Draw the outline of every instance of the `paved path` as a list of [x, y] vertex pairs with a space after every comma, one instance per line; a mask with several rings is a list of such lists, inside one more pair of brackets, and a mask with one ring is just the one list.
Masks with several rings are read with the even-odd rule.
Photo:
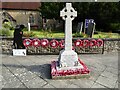
[[[2, 87], [5, 88], [107, 88], [108, 90], [112, 88], [118, 88], [118, 85], [120, 82], [118, 79], [118, 70], [118, 53], [112, 52], [113, 53], [101, 54], [83, 54], [79, 55], [80, 59], [82, 59], [89, 68], [91, 70], [90, 77], [90, 78], [73, 79], [57, 80], [52, 80], [50, 76], [50, 64], [52, 60], [57, 60], [58, 56], [59, 55], [29, 55], [25, 57], [16, 56], [6, 55], [2, 55], [2, 65], [0, 64], [2, 67]], [[119, 73], [120, 75], [120, 72]]]

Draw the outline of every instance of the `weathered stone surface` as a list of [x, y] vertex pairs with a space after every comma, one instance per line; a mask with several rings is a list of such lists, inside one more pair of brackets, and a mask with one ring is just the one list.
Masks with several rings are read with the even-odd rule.
[[116, 83], [116, 79], [112, 78], [108, 78], [103, 76], [100, 76], [96, 82], [110, 88], [114, 88], [114, 87]]
[[71, 83], [76, 85], [82, 88], [90, 88], [94, 83], [94, 81], [87, 79], [89, 78], [85, 79], [87, 78], [84, 78], [80, 79], [76, 79], [78, 80], [74, 79], [71, 79], [70, 81]]
[[[35, 52], [35, 48], [33, 47], [29, 47], [27, 48], [28, 54], [59, 54], [60, 49], [61, 51], [60, 47], [59, 47], [54, 50], [52, 50], [54, 49], [50, 47], [46, 48], [42, 48], [40, 45], [40, 48], [39, 46]], [[110, 41], [105, 40], [104, 43], [105, 47], [104, 45], [104, 53], [113, 52], [118, 52], [119, 49], [120, 51], [120, 49], [119, 45], [120, 41], [116, 40], [108, 40]], [[7, 38], [9, 39], [5, 38], [7, 39], [0, 40], [1, 44], [0, 42], [1, 47], [0, 51], [1, 49], [0, 53], [4, 53], [7, 54], [12, 55], [12, 51], [13, 45], [12, 47], [13, 41], [11, 37], [11, 39]], [[79, 53], [102, 53], [102, 47], [90, 48], [89, 47], [87, 48], [75, 47], [76, 52]], [[74, 37], [73, 40], [75, 40]]]
[[[120, 80], [119, 79], [116, 81], [116, 79], [115, 78], [110, 76], [110, 75], [115, 76], [113, 75], [118, 75], [113, 72], [115, 71], [111, 72], [109, 71], [111, 70], [109, 69], [114, 67], [114, 69], [110, 69], [113, 70], [119, 68], [116, 66], [114, 66], [114, 63], [118, 63], [118, 58], [115, 57], [118, 57], [118, 53], [114, 52], [115, 53], [111, 52], [112, 53], [100, 54], [93, 54], [95, 55], [89, 54], [79, 55], [79, 56], [82, 60], [89, 65], [88, 67], [92, 70], [90, 74], [90, 78], [73, 79], [59, 80], [52, 80], [50, 79], [46, 76], [43, 77], [45, 78], [42, 78], [39, 75], [37, 75], [31, 79], [32, 78], [27, 78], [30, 77], [32, 77], [32, 74], [26, 74], [23, 75], [22, 68], [20, 69], [21, 65], [23, 66], [23, 65], [26, 66], [25, 68], [24, 66], [23, 70], [24, 71], [24, 68], [28, 71], [25, 71], [26, 72], [30, 71], [30, 69], [33, 74], [35, 72], [41, 75], [44, 75], [47, 73], [48, 75], [48, 71], [46, 70], [50, 69], [46, 63], [49, 63], [50, 65], [51, 60], [55, 60], [59, 57], [56, 55], [28, 55], [25, 57], [14, 57], [10, 55], [6, 55], [2, 54], [2, 64], [7, 65], [20, 66], [18, 67], [14, 67], [14, 70], [13, 67], [9, 67], [9, 68], [2, 65], [2, 73], [3, 78], [2, 81], [2, 85], [7, 87], [9, 88], [13, 88], [14, 86], [6, 82], [11, 81], [15, 77], [18, 79], [16, 80], [16, 79], [12, 82], [10, 83], [14, 83], [17, 81], [18, 83], [15, 85], [19, 88], [21, 87], [25, 88], [30, 86], [30, 84], [32, 88], [38, 87], [42, 87], [42, 88], [46, 87], [47, 88], [52, 87], [50, 88], [54, 87], [63, 88], [68, 88], [69, 86], [73, 88], [76, 87], [76, 88], [78, 87], [82, 88], [82, 87], [86, 88], [88, 87], [92, 88], [93, 87], [97, 88], [101, 87], [99, 85], [103, 86], [106, 88], [116, 87], [117, 83], [115, 83]], [[19, 77], [18, 76], [20, 75], [16, 75], [13, 73], [19, 73], [19, 72], [19, 68], [21, 73], [24, 77], [24, 75], [26, 75], [26, 78], [25, 77], [23, 78], [28, 80], [26, 82], [25, 79], [22, 83]], [[41, 83], [41, 79], [42, 79], [42, 84], [44, 86], [40, 86], [41, 84], [33, 84], [31, 85], [32, 81], [34, 83], [38, 80], [39, 82], [39, 78]], [[104, 77], [105, 78], [100, 78], [103, 76], [100, 76], [101, 74], [105, 76], [106, 76], [105, 72], [113, 73], [111, 74], [109, 74], [108, 78]], [[96, 64], [99, 67], [101, 66], [101, 68], [99, 68], [94, 67], [88, 64], [91, 62], [93, 66], [95, 63], [100, 63], [100, 64]], [[101, 64], [102, 62], [105, 66], [107, 66], [106, 69], [103, 71], [104, 66], [102, 65]], [[110, 63], [112, 63], [111, 66], [108, 67], [107, 65]], [[37, 77], [38, 77], [37, 80], [35, 80], [33, 79]], [[98, 85], [94, 85], [95, 83], [100, 84]], [[40, 67], [40, 69], [39, 68], [39, 66], [42, 67], [42, 71]], [[38, 69], [39, 69], [39, 70], [37, 71], [34, 70]], [[45, 74], [40, 74], [44, 72]], [[120, 83], [120, 82], [118, 82], [119, 85]], [[28, 65], [29, 63], [31, 65]], [[39, 86], [35, 86], [38, 85], [40, 85]], [[45, 85], [44, 83], [45, 80]], [[24, 62], [25, 60], [25, 64]], [[27, 66], [29, 66], [28, 68]], [[44, 69], [45, 67], [45, 71]], [[18, 71], [16, 71], [17, 69]], [[20, 85], [19, 83], [20, 81]], [[28, 75], [28, 77], [27, 76]]]
[[64, 88], [68, 86], [69, 85], [71, 84], [67, 81], [69, 80], [47, 80], [50, 84], [57, 88], [60, 88], [64, 87]]
[[41, 88], [55, 88], [55, 87], [49, 84], [46, 85]]
[[16, 76], [22, 81], [20, 82], [28, 82], [28, 81], [33, 79], [33, 78], [37, 77], [35, 74], [29, 71], [22, 73]]
[[117, 81], [114, 88], [117, 89], [119, 85], [118, 81]]
[[[78, 58], [77, 53], [72, 50], [72, 21], [76, 16], [77, 18], [77, 11], [73, 10], [75, 9], [73, 8], [71, 3], [66, 3], [66, 7], [64, 8], [62, 8], [64, 9], [60, 11], [60, 15], [63, 19], [64, 21], [65, 19], [65, 50], [63, 50], [60, 52], [59, 59], [59, 63], [61, 68], [64, 67], [74, 67], [75, 65], [77, 62], [78, 64]], [[77, 66], [78, 66], [80, 65], [76, 65]]]
[[43, 88], [41, 87], [47, 84], [47, 82], [43, 80], [43, 79], [39, 77], [34, 77], [36, 78], [33, 78], [24, 84], [29, 88], [34, 88], [32, 87], [37, 88]]
[[118, 69], [110, 67], [107, 67], [106, 70], [107, 71], [112, 73], [118, 75]]
[[74, 84], [70, 84], [69, 86], [68, 84], [66, 88], [81, 88], [79, 86]]
[[60, 67], [62, 68], [63, 67], [67, 67], [65, 68], [70, 67], [80, 66], [83, 67], [79, 64], [80, 65], [76, 65], [74, 64], [78, 63], [78, 58], [77, 53], [72, 50], [70, 51], [62, 51], [60, 54], [59, 59]]
[[113, 78], [115, 78], [113, 79], [117, 81], [118, 77], [118, 75], [112, 73], [105, 70], [101, 75], [102, 76], [103, 76], [110, 79]]
[[107, 88], [102, 85], [98, 83], [94, 83], [92, 87], [90, 88]]
[[12, 88], [25, 87], [20, 81], [17, 77], [14, 76], [14, 74], [12, 74], [9, 70], [4, 67], [2, 68], [4, 69], [2, 74], [3, 76], [2, 83], [2, 87], [5, 88], [10, 88], [11, 87]]

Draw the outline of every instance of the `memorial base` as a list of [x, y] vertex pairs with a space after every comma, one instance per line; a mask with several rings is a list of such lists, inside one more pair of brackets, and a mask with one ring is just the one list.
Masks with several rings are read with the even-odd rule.
[[90, 75], [89, 74], [90, 72], [86, 65], [79, 59], [78, 58], [79, 63], [84, 67], [68, 67], [60, 68], [59, 66], [59, 62], [57, 61], [52, 61], [51, 66], [51, 73], [52, 79], [72, 79], [72, 78], [76, 79], [80, 78], [89, 77]]

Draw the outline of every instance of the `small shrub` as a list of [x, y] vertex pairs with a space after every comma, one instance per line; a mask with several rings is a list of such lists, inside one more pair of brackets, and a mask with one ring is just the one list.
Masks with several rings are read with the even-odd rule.
[[24, 28], [23, 31], [28, 31], [28, 28]]
[[120, 23], [111, 23], [110, 25], [110, 29], [114, 31], [115, 30], [119, 30], [120, 28]]
[[12, 22], [6, 22], [2, 24], [2, 27], [5, 29], [11, 30], [14, 29], [14, 28], [11, 23]]
[[74, 33], [76, 34], [72, 37], [84, 37], [84, 38], [88, 37], [86, 34], [82, 33]]
[[47, 30], [42, 30], [44, 37], [53, 37], [53, 33], [51, 29], [45, 29]]
[[31, 32], [27, 32], [23, 33], [23, 37], [34, 37], [35, 35], [35, 33], [34, 33], [30, 31]]
[[11, 34], [10, 30], [1, 29], [0, 32], [0, 36], [11, 36], [13, 34]]

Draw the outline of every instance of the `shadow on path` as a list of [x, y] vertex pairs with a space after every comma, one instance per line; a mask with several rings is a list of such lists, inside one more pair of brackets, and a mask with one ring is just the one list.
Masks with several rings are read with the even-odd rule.
[[[27, 66], [23, 65], [25, 66], [20, 65], [10, 64], [4, 64], [2, 65], [10, 69], [11, 73], [12, 71], [13, 70], [9, 68], [15, 68], [19, 70], [19, 68], [24, 68], [28, 71], [25, 72], [30, 71], [33, 73], [35, 73], [35, 74], [40, 76], [41, 78], [46, 79], [51, 79], [51, 65], [50, 64], [36, 65]], [[14, 71], [14, 73], [15, 73], [15, 72]], [[3, 74], [4, 74], [4, 73], [3, 72]]]

